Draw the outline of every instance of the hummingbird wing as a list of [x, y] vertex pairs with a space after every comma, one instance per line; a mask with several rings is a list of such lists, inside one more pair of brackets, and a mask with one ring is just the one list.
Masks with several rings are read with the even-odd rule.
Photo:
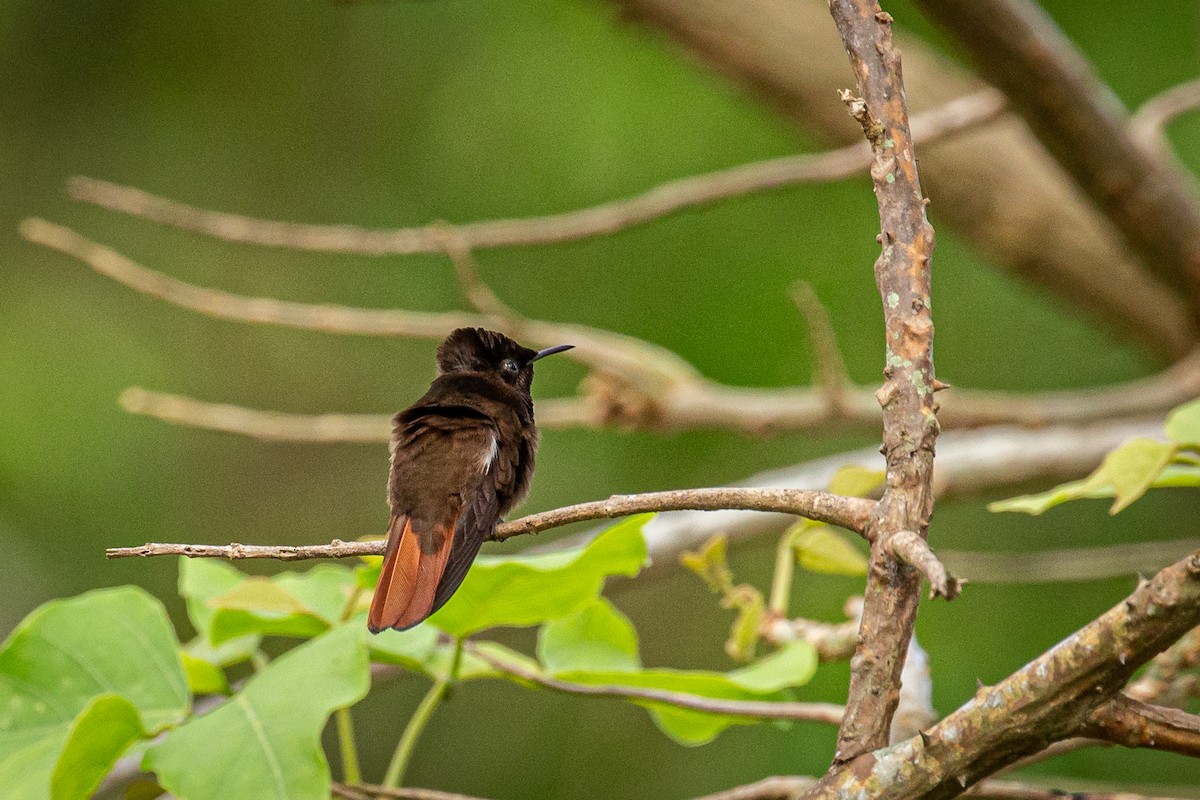
[[454, 539], [447, 562], [435, 592], [431, 614], [445, 604], [459, 587], [484, 542], [490, 538], [494, 531], [498, 517], [498, 505], [494, 482], [486, 475], [471, 501], [464, 508], [455, 525]]
[[375, 633], [389, 627], [402, 630], [415, 626], [444, 604], [459, 586], [484, 540], [492, 533], [498, 515], [495, 486], [488, 475], [496, 454], [496, 433], [489, 423], [471, 415], [447, 413], [457, 407], [436, 409], [414, 408], [399, 415], [388, 490], [393, 512], [388, 532], [388, 543], [379, 580], [368, 617], [368, 628]]

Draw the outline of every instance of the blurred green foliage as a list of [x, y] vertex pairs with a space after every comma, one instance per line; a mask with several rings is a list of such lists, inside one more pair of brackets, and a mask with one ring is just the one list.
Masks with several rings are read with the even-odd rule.
[[[162, 540], [304, 543], [383, 532], [385, 447], [269, 444], [127, 416], [114, 401], [129, 384], [290, 411], [392, 412], [420, 395], [432, 374], [432, 344], [333, 336], [220, 323], [148, 300], [17, 238], [16, 222], [34, 213], [68, 224], [150, 266], [204, 285], [291, 299], [431, 310], [461, 306], [448, 265], [434, 257], [374, 259], [309, 255], [221, 244], [74, 204], [63, 197], [63, 179], [77, 173], [115, 180], [199, 205], [281, 219], [387, 226], [559, 211], [635, 192], [664, 179], [817, 146], [762, 102], [707, 71], [655, 33], [621, 22], [612, 6], [597, 2], [284, 3], [69, 3], [13, 0], [0, 9], [0, 320], [0, 561], [5, 568], [4, 632], [42, 601], [99, 586], [137, 582], [168, 602], [174, 620], [184, 619], [168, 561], [104, 562], [104, 546]], [[853, 378], [873, 382], [882, 366], [879, 303], [870, 268], [877, 251], [875, 202], [865, 179], [834, 186], [795, 188], [692, 212], [612, 237], [567, 245], [479, 253], [480, 270], [502, 297], [529, 316], [583, 322], [645, 337], [677, 350], [713, 378], [745, 385], [787, 385], [809, 380], [810, 349], [786, 290], [796, 277], [807, 279], [830, 309]], [[822, 771], [833, 748], [829, 731], [810, 726], [737, 728], [702, 749], [683, 749], [657, 735], [644, 713], [620, 704], [467, 684], [436, 715], [408, 774], [412, 783], [499, 797], [633, 797], [683, 797], [776, 773]], [[934, 267], [938, 376], [958, 386], [1033, 389], [1100, 384], [1149, 373], [1154, 365], [1059, 304], [997, 273], [942, 227]], [[805, 434], [758, 441], [727, 433], [649, 434], [553, 430], [545, 435], [528, 511], [628, 491], [724, 483], [757, 471], [867, 443], [867, 438]], [[936, 705], [945, 712], [973, 693], [975, 679], [997, 680], [1126, 593], [1128, 580], [1083, 585], [971, 586], [958, 602], [924, 606], [917, 628], [934, 666]], [[1197, 73], [1197, 4], [1052, 1], [1049, 9], [1129, 105]], [[985, 514], [982, 502], [940, 505], [931, 535], [950, 548], [1030, 549], [1189, 535], [1197, 518], [1194, 494], [1158, 492], [1111, 519], [1100, 501], [1077, 503], [1036, 518]], [[730, 668], [721, 648], [730, 621], [695, 578], [678, 574], [653, 582], [623, 583], [614, 600], [640, 630], [644, 664]], [[1155, 753], [1082, 752], [1039, 769], [1059, 774], [1200, 783], [1198, 766]], [[359, 716], [365, 763], [382, 764], [424, 686], [403, 680], [372, 694]], [[858, 579], [807, 574], [792, 596], [795, 611], [834, 620]], [[582, 375], [564, 361], [539, 372], [537, 396], [569, 393]], [[767, 543], [732, 554], [738, 578], [769, 575], [774, 553]], [[841, 700], [845, 665], [819, 669], [804, 698]], [[1173, 138], [1186, 162], [1200, 165], [1200, 117], [1174, 124]], [[902, 4], [889, 8], [904, 27], [929, 33]]]

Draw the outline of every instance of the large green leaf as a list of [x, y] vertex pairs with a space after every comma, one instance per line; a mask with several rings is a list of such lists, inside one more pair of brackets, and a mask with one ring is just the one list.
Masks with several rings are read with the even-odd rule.
[[[653, 688], [713, 698], [736, 700], [758, 700], [785, 699], [781, 690], [807, 683], [816, 671], [817, 659], [814, 649], [807, 642], [792, 642], [760, 661], [729, 673], [656, 669], [635, 671], [569, 670], [554, 673], [554, 677], [569, 682], [593, 685]], [[656, 701], [631, 700], [648, 709], [660, 729], [670, 737], [683, 744], [696, 745], [707, 743], [731, 725], [757, 723], [759, 719], [689, 710]]]
[[[1079, 499], [1099, 499], [1116, 497], [1115, 489], [1110, 485], [1094, 485], [1089, 479], [1063, 484], [1045, 492], [1033, 495], [1026, 495], [989, 503], [988, 510], [995, 512], [1013, 511], [1036, 515], [1063, 503]], [[1172, 465], [1164, 468], [1157, 478], [1151, 481], [1149, 488], [1193, 487], [1200, 486], [1200, 467], [1189, 465]]]
[[242, 691], [211, 713], [190, 720], [148, 750], [142, 767], [155, 772], [163, 788], [186, 800], [226, 800], [230, 798], [254, 798], [258, 800], [328, 800], [330, 788], [329, 768], [320, 745], [320, 734], [331, 712], [354, 703], [365, 695], [369, 685], [368, 658], [359, 632], [345, 625], [289, 651], [251, 679]]
[[640, 669], [641, 664], [638, 652], [638, 637], [632, 623], [606, 599], [602, 596], [570, 615], [545, 623], [539, 630], [537, 652], [539, 661], [550, 671], [578, 669], [589, 670], [628, 671]]
[[638, 573], [647, 560], [647, 552], [641, 528], [650, 515], [642, 515], [624, 521], [606, 530], [585, 548], [544, 555], [505, 558], [479, 557], [454, 597], [430, 619], [431, 624], [459, 638], [493, 626], [529, 626], [572, 613], [597, 597], [607, 576], [616, 574], [632, 576]]
[[1165, 432], [1169, 439], [1179, 444], [1194, 447], [1200, 447], [1200, 397], [1175, 409], [1168, 415], [1165, 425]]
[[[161, 603], [137, 587], [97, 590], [71, 599], [51, 601], [33, 612], [14, 630], [0, 650], [0, 758], [0, 782], [6, 800], [43, 800], [51, 794], [51, 777], [61, 757], [74, 763], [84, 752], [97, 770], [115, 760], [130, 745], [130, 708], [138, 717], [137, 726], [153, 733], [184, 718], [189, 706], [189, 694], [178, 654], [178, 645]], [[57, 778], [55, 798], [85, 797], [102, 775], [94, 770], [74, 781]]]

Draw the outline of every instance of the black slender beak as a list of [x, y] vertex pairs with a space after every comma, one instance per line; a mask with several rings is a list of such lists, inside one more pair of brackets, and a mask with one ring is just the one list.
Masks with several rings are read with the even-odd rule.
[[570, 344], [551, 347], [539, 351], [528, 361], [531, 363], [550, 355], [566, 351], [571, 349], [575, 346]]

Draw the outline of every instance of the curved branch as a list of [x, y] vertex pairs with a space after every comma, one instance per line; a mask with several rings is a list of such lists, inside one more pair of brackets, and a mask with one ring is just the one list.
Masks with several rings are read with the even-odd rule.
[[[777, 512], [805, 517], [864, 533], [876, 501], [832, 495], [826, 492], [790, 489], [734, 488], [704, 488], [612, 496], [606, 500], [584, 503], [530, 515], [498, 526], [492, 539], [502, 541], [517, 535], [537, 533], [577, 522], [611, 518], [649, 512], [677, 510], [710, 510], [733, 509]], [[341, 558], [383, 554], [386, 543], [382, 541], [350, 542], [335, 540], [327, 545], [279, 546], [233, 544], [221, 545], [150, 543], [135, 547], [111, 548], [105, 552], [108, 559], [167, 555], [226, 559], [266, 558], [286, 561], [319, 558]]]
[[[139, 292], [194, 311], [221, 319], [343, 334], [401, 336], [438, 340], [454, 327], [486, 325], [509, 329], [541, 347], [568, 341], [577, 345], [563, 357], [576, 359], [596, 371], [584, 384], [585, 397], [547, 400], [539, 403], [539, 421], [544, 427], [613, 426], [656, 430], [731, 429], [749, 433], [877, 426], [881, 415], [872, 389], [850, 385], [831, 395], [827, 387], [749, 388], [726, 386], [707, 379], [678, 354], [647, 341], [587, 326], [531, 320], [507, 321], [470, 313], [371, 309], [309, 304], [245, 296], [197, 286], [146, 268], [64, 227], [36, 219], [26, 219], [19, 229], [27, 239], [70, 255], [96, 271]], [[1169, 409], [1200, 393], [1200, 350], [1157, 375], [1117, 386], [1026, 395], [965, 390], [951, 391], [938, 418], [945, 427], [973, 427], [1008, 422], [1034, 427], [1060, 422], [1096, 420]], [[127, 410], [174, 422], [269, 439], [316, 442], [349, 441], [388, 441], [391, 421], [383, 415], [302, 415], [250, 409], [132, 388], [121, 397]]]
[[573, 694], [667, 704], [680, 708], [716, 714], [767, 719], [817, 722], [835, 725], [842, 719], [843, 708], [836, 704], [803, 702], [730, 700], [659, 689], [613, 685], [582, 684], [558, 679], [491, 656], [487, 653], [468, 644], [468, 648], [472, 654], [499, 671], [552, 690]]
[[[130, 187], [86, 177], [71, 177], [66, 188], [73, 198], [122, 213], [228, 241], [327, 253], [353, 253], [373, 256], [445, 252], [445, 233], [450, 230], [465, 248], [476, 249], [557, 243], [605, 235], [654, 221], [681, 210], [789, 185], [841, 180], [864, 172], [871, 162], [868, 149], [858, 144], [823, 153], [794, 155], [670, 181], [635, 196], [569, 212], [531, 218], [491, 220], [449, 226], [440, 224], [388, 230], [363, 228], [349, 225], [310, 225], [267, 220], [197, 208]], [[1003, 110], [1003, 97], [989, 88], [960, 97], [913, 120], [919, 137], [931, 142], [996, 118]]]

